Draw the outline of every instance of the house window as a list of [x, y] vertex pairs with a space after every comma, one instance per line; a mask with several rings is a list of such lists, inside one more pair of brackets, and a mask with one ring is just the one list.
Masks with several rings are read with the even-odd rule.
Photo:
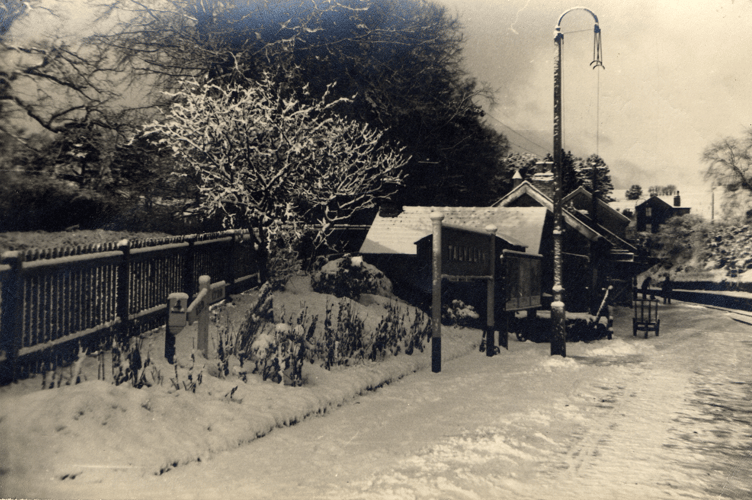
[[645, 212], [646, 217], [651, 217], [652, 215], [652, 207], [646, 207]]

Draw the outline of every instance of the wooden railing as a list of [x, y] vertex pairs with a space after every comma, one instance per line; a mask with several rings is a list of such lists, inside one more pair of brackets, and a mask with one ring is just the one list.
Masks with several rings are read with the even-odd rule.
[[226, 281], [229, 293], [236, 293], [255, 285], [258, 279], [258, 268], [255, 254], [247, 233], [229, 232], [184, 236], [157, 240], [131, 241], [71, 248], [5, 252], [0, 260], [0, 382], [5, 383], [69, 363], [77, 355], [79, 344], [90, 352], [109, 347], [113, 335], [133, 336], [158, 327], [167, 322], [166, 299], [171, 292], [186, 292], [192, 299], [197, 292], [199, 275], [210, 275], [213, 279]]

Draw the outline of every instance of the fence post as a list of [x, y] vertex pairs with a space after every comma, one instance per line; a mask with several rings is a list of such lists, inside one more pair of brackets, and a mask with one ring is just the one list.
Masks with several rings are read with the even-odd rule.
[[232, 230], [230, 245], [226, 259], [226, 271], [225, 273], [226, 277], [225, 281], [230, 290], [234, 292], [235, 276], [235, 267], [237, 239], [238, 230]]
[[123, 342], [129, 337], [130, 329], [129, 313], [130, 297], [130, 243], [128, 239], [124, 239], [118, 242], [118, 250], [122, 251], [123, 257], [118, 269], [117, 300], [116, 311], [120, 320], [120, 324], [118, 334], [118, 341]]
[[4, 383], [16, 380], [18, 370], [17, 363], [19, 350], [22, 344], [23, 306], [23, 282], [22, 278], [23, 258], [23, 253], [16, 251], [9, 251], [2, 254], [0, 262], [11, 266], [8, 278], [2, 283], [2, 296], [1, 300], [2, 306], [0, 320], [0, 349], [6, 352], [6, 360], [0, 379]]
[[206, 275], [199, 276], [199, 293], [204, 292], [202, 302], [197, 308], [201, 307], [198, 315], [197, 344], [198, 350], [202, 352], [204, 356], [208, 359], [209, 347], [208, 329], [209, 321], [210, 288], [211, 284], [211, 278]]
[[194, 272], [195, 266], [195, 244], [197, 236], [194, 234], [185, 236], [184, 240], [189, 244], [188, 245], [183, 271], [184, 290], [188, 295], [190, 301], [195, 296], [195, 276]]

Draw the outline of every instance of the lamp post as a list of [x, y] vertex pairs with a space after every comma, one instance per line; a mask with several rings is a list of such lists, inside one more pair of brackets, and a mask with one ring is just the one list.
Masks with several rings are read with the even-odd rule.
[[562, 277], [563, 259], [563, 248], [562, 183], [562, 90], [561, 51], [564, 36], [561, 30], [561, 22], [565, 15], [574, 10], [583, 10], [591, 14], [595, 21], [594, 31], [595, 33], [594, 60], [591, 64], [592, 68], [602, 67], [600, 44], [600, 30], [597, 16], [587, 8], [581, 7], [575, 7], [566, 11], [560, 16], [554, 32], [556, 47], [554, 59], [554, 132], [553, 136], [554, 160], [554, 205], [553, 209], [554, 225], [553, 233], [554, 253], [554, 272], [553, 301], [551, 307], [552, 330], [551, 349], [551, 355], [557, 355], [566, 356], [566, 311], [563, 299], [564, 290]]

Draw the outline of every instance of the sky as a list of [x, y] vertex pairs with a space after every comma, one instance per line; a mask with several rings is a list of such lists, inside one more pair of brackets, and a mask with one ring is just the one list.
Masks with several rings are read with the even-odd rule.
[[[459, 17], [465, 38], [464, 63], [467, 73], [494, 90], [494, 103], [482, 99], [488, 123], [506, 135], [515, 151], [545, 155], [553, 150], [553, 62], [556, 49], [552, 33], [562, 14], [580, 5], [597, 15], [602, 33], [603, 69], [592, 69], [594, 18], [584, 10], [572, 10], [562, 18], [563, 148], [582, 158], [597, 152], [610, 167], [617, 199], [633, 184], [639, 184], [646, 193], [650, 186], [674, 184], [688, 201], [690, 193], [702, 193], [703, 200], [687, 202], [708, 213], [711, 183], [703, 178], [702, 151], [715, 141], [728, 136], [740, 137], [752, 123], [752, 67], [742, 56], [752, 44], [752, 30], [748, 30], [748, 18], [752, 17], [752, 0], [587, 0], [583, 3], [557, 0], [434, 0]], [[68, 21], [75, 26], [77, 15]]]
[[610, 167], [616, 196], [635, 183], [647, 190], [649, 186], [673, 184], [685, 192], [708, 191], [711, 183], [703, 178], [704, 165], [700, 158], [703, 150], [716, 140], [729, 136], [740, 137], [752, 123], [752, 67], [743, 55], [752, 44], [752, 30], [748, 29], [752, 11], [751, 0], [591, 0], [584, 2], [549, 0], [437, 0], [460, 18], [466, 40], [464, 56], [467, 73], [494, 88], [495, 103], [483, 102], [488, 122], [508, 137], [515, 151], [543, 154], [553, 151], [553, 63], [556, 49], [553, 34], [560, 16], [572, 7], [584, 6], [597, 15], [602, 34], [603, 70], [589, 67], [593, 58], [594, 18], [584, 10], [572, 10], [562, 20], [563, 148], [582, 158], [597, 152]]

